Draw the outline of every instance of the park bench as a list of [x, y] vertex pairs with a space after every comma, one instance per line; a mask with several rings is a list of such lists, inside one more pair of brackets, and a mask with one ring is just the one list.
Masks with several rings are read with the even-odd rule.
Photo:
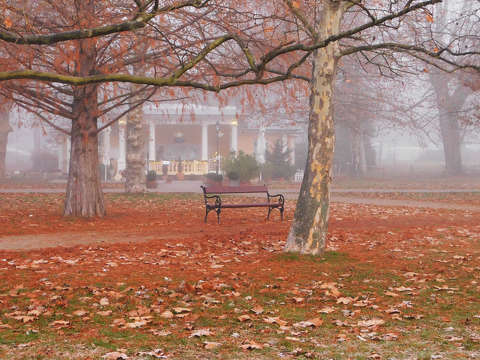
[[[204, 221], [207, 222], [207, 218], [210, 211], [215, 211], [217, 214], [218, 223], [220, 223], [220, 214], [222, 209], [229, 208], [238, 208], [261, 207], [268, 208], [268, 212], [267, 219], [269, 219], [271, 211], [274, 209], [279, 209], [281, 216], [281, 220], [283, 220], [284, 206], [285, 200], [283, 194], [270, 195], [266, 185], [260, 186], [232, 186], [210, 185], [201, 186], [204, 195], [205, 207], [206, 212]], [[221, 195], [228, 194], [258, 194], [266, 194], [266, 202], [260, 202], [240, 203], [236, 204], [232, 203], [226, 203], [222, 202]]]

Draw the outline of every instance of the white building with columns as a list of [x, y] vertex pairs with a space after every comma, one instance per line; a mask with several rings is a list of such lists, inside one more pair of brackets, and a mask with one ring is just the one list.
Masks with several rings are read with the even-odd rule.
[[[214, 171], [217, 159], [228, 156], [232, 152], [236, 153], [240, 150], [248, 154], [258, 156], [258, 141], [263, 142], [266, 149], [279, 140], [292, 151], [292, 164], [294, 160], [295, 140], [299, 133], [299, 129], [290, 127], [274, 126], [261, 127], [252, 122], [234, 106], [219, 107], [203, 105], [189, 105], [164, 103], [157, 106], [150, 104], [144, 106], [143, 110], [145, 119], [149, 123], [148, 146], [148, 160], [149, 168], [161, 174], [163, 162], [169, 161], [169, 174], [175, 174], [178, 170], [178, 163], [182, 162], [184, 175], [203, 175], [210, 171]], [[126, 166], [125, 159], [126, 152], [125, 133], [126, 121], [122, 119], [113, 126], [103, 131], [100, 149], [102, 161], [107, 165], [115, 164], [115, 171], [118, 175]]]

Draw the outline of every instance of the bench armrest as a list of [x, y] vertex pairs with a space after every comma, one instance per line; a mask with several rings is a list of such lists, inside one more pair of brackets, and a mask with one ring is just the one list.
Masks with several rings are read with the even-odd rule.
[[204, 194], [205, 205], [209, 205], [208, 203], [208, 199], [215, 199], [215, 207], [221, 207], [221, 202], [222, 204], [221, 197], [218, 195], [208, 195]]
[[279, 199], [279, 203], [283, 205], [285, 201], [284, 196], [283, 194], [279, 194], [271, 195], [268, 193], [267, 192], [268, 199], [278, 197]]

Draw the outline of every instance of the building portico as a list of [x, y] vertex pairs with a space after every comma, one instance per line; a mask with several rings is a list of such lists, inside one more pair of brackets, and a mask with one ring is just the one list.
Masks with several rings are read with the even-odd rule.
[[[163, 165], [166, 160], [170, 163], [169, 174], [174, 174], [182, 170], [185, 175], [202, 175], [216, 170], [217, 162], [232, 153], [240, 151], [257, 156], [258, 148], [257, 143], [262, 130], [266, 149], [270, 148], [278, 139], [293, 152], [297, 130], [278, 127], [256, 128], [245, 115], [239, 114], [236, 107], [228, 106], [221, 108], [214, 106], [170, 104], [162, 104], [158, 106], [152, 105], [144, 106], [143, 111], [144, 120], [148, 123], [148, 169], [161, 174]], [[104, 154], [104, 160], [113, 159], [118, 166], [117, 179], [126, 166], [125, 161], [126, 150], [125, 141], [126, 131], [123, 119], [118, 122], [116, 131], [105, 131], [104, 150], [114, 156]], [[113, 135], [113, 140], [106, 139]]]

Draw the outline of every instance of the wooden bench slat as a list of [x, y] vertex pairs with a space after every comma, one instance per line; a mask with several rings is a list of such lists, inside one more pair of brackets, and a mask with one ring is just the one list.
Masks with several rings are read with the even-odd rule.
[[[283, 221], [284, 204], [285, 200], [283, 195], [280, 194], [276, 195], [270, 195], [266, 185], [260, 186], [228, 186], [215, 185], [211, 186], [201, 186], [204, 194], [205, 208], [206, 212], [205, 217], [205, 222], [207, 222], [208, 213], [214, 210], [217, 214], [218, 223], [220, 223], [220, 214], [222, 208], [236, 208], [261, 207], [268, 208], [268, 212], [267, 219], [269, 219], [271, 211], [274, 209], [280, 210], [281, 218]], [[261, 203], [247, 203], [227, 204], [223, 203], [220, 194], [240, 194], [242, 193], [246, 194], [261, 193], [265, 193], [267, 202]]]
[[258, 207], [277, 207], [282, 205], [279, 203], [257, 203], [255, 204], [222, 204], [221, 207], [224, 208], [239, 208]]
[[267, 193], [268, 191], [267, 186], [224, 186], [215, 185], [211, 186], [206, 186], [204, 191], [208, 194], [213, 194], [244, 193]]

